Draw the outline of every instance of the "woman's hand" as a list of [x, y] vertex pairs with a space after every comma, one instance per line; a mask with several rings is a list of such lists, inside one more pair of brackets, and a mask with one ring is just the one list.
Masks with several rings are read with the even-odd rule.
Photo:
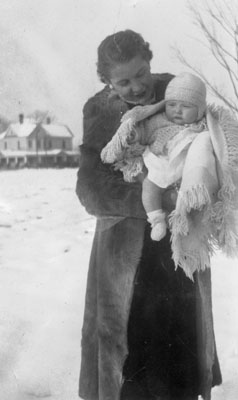
[[129, 145], [139, 142], [140, 138], [140, 136], [137, 130], [133, 127], [131, 131], [129, 133], [127, 137], [127, 144]]

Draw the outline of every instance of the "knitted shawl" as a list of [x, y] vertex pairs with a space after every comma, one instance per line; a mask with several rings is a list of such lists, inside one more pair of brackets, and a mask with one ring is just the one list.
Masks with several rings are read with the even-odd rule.
[[[154, 141], [154, 139], [157, 135], [158, 129], [160, 129], [160, 137], [162, 133], [162, 129], [164, 129], [164, 138], [168, 139], [168, 135], [172, 136], [168, 131], [173, 124], [166, 121], [166, 127], [164, 122], [158, 121], [156, 117], [158, 112], [164, 107], [164, 101], [162, 101], [153, 105], [137, 106], [125, 113], [121, 120], [121, 124], [112, 138], [103, 149], [101, 153], [101, 158], [103, 163], [113, 163], [116, 170], [120, 170], [123, 174], [124, 180], [129, 182], [133, 182], [139, 174], [143, 172], [144, 164], [142, 156], [147, 146]], [[133, 130], [135, 126], [141, 137], [130, 145], [129, 142], [133, 135]], [[149, 127], [145, 126], [150, 116], [153, 116], [149, 123]], [[176, 133], [173, 128], [173, 133]]]
[[207, 112], [207, 118], [208, 132], [200, 134], [191, 145], [187, 155], [180, 188], [175, 210], [171, 214], [169, 218], [170, 223], [173, 257], [176, 266], [180, 266], [191, 279], [195, 270], [203, 270], [210, 266], [210, 257], [216, 250], [220, 250], [228, 257], [238, 256], [238, 120], [228, 111], [221, 107], [209, 106]]
[[[198, 270], [203, 270], [210, 266], [210, 256], [218, 249], [228, 256], [238, 256], [238, 120], [227, 109], [210, 105], [207, 109], [206, 117], [208, 130], [199, 134], [191, 144], [188, 150], [183, 171], [181, 184], [175, 209], [168, 217], [169, 227], [171, 231], [171, 242], [173, 257], [176, 267], [181, 267], [189, 278], [193, 280], [193, 273]], [[129, 147], [127, 140], [136, 123], [143, 120], [160, 111], [165, 103], [161, 102], [154, 105], [135, 108], [124, 115], [121, 126], [112, 140], [101, 152], [102, 161], [115, 163], [116, 168], [121, 169], [126, 180], [131, 180], [143, 170], [143, 163], [142, 154], [145, 149], [145, 144], [135, 143]]]

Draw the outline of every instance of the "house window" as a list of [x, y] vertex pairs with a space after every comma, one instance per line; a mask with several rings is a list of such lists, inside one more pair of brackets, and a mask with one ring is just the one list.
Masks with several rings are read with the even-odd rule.
[[20, 150], [21, 146], [20, 145], [20, 141], [18, 141], [17, 146], [18, 150]]
[[38, 138], [37, 143], [37, 148], [40, 149], [41, 147], [41, 142]]
[[45, 139], [43, 141], [43, 149], [46, 150], [52, 149], [52, 142], [49, 138], [49, 140]]
[[28, 148], [31, 149], [32, 149], [32, 140], [28, 140]]
[[7, 147], [7, 142], [4, 142], [4, 148], [6, 151]]
[[66, 149], [66, 143], [64, 139], [62, 141], [62, 149]]

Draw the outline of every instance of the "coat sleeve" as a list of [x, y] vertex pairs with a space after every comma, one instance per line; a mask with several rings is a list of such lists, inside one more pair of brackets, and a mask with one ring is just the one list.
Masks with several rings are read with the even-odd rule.
[[121, 171], [115, 171], [111, 165], [103, 164], [100, 157], [100, 153], [102, 149], [114, 134], [117, 121], [119, 126], [120, 114], [111, 109], [107, 109], [101, 105], [93, 98], [86, 103], [83, 113], [84, 129], [83, 143], [80, 149], [81, 153], [76, 192], [81, 203], [86, 208], [87, 212], [98, 217], [101, 216], [111, 216], [147, 218], [142, 204], [141, 195], [141, 183], [129, 183], [124, 181]]

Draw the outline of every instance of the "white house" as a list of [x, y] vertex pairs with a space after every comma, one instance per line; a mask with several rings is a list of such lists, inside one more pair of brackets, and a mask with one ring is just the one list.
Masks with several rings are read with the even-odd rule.
[[20, 114], [18, 123], [12, 123], [8, 126], [7, 130], [0, 135], [0, 166], [4, 167], [11, 166], [20, 166], [24, 165], [31, 166], [39, 166], [71, 164], [77, 163], [79, 155], [77, 151], [73, 151], [73, 135], [70, 129], [65, 125], [52, 123], [48, 117], [46, 123], [36, 123]]

